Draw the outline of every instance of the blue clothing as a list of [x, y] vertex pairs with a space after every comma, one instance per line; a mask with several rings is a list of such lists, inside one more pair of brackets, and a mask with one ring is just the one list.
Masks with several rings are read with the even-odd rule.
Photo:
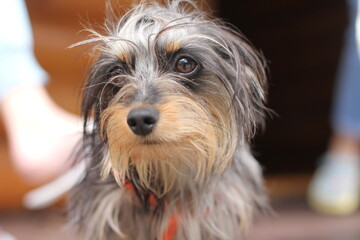
[[345, 38], [341, 62], [339, 67], [335, 99], [332, 120], [333, 129], [338, 132], [360, 139], [360, 59], [358, 46], [356, 40], [356, 19], [358, 8], [359, 0], [348, 0], [349, 6], [349, 23]]
[[47, 75], [37, 62], [33, 52], [33, 43], [31, 27], [25, 3], [23, 0], [0, 0], [0, 100], [10, 91], [19, 87], [35, 85], [44, 85], [47, 79]]

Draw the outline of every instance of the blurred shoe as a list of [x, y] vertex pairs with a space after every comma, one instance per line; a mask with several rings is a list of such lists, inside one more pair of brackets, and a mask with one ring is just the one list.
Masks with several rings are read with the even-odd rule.
[[0, 228], [0, 240], [16, 240], [16, 238], [10, 234], [4, 231]]
[[316, 172], [312, 181], [309, 187], [308, 198], [309, 205], [320, 213], [331, 215], [337, 215], [341, 216], [348, 215], [354, 212], [359, 208], [360, 202], [360, 157], [351, 155], [341, 154], [328, 154], [324, 156], [322, 164]]

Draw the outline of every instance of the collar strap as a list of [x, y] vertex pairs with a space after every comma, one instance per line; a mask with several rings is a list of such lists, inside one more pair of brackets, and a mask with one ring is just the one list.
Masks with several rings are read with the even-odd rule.
[[[161, 240], [174, 240], [176, 235], [178, 224], [178, 220], [175, 213], [173, 213], [170, 218], [167, 226], [162, 235]], [[148, 197], [147, 196], [147, 201], [152, 207], [156, 207], [158, 206], [158, 202], [157, 199], [153, 193], [150, 193]], [[136, 194], [136, 190], [134, 185], [130, 180], [126, 180], [124, 186], [124, 188], [135, 194]], [[164, 209], [164, 211], [167, 207], [167, 204], [165, 202]]]

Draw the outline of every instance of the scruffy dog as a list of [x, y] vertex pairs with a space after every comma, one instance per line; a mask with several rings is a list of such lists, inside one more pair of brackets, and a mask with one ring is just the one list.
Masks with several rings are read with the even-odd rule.
[[[250, 152], [248, 143], [263, 120], [266, 94], [266, 79], [263, 61], [243, 36], [217, 20], [208, 17], [194, 6], [193, 1], [175, 0], [162, 5], [157, 3], [142, 3], [115, 22], [106, 22], [106, 35], [93, 31], [94, 37], [79, 44], [95, 43], [97, 56], [85, 88], [82, 109], [85, 119], [84, 144], [85, 158], [88, 164], [86, 176], [73, 192], [70, 208], [72, 219], [80, 228], [83, 239], [184, 240], [242, 239], [242, 231], [251, 221], [255, 213], [266, 206], [266, 198], [263, 190], [261, 169]], [[89, 118], [95, 126], [89, 127]]]

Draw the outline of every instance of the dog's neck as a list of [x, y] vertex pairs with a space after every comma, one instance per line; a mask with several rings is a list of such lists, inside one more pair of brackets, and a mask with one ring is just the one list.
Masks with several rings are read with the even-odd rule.
[[158, 211], [162, 212], [164, 209], [166, 205], [164, 197], [160, 197], [155, 194], [151, 191], [142, 187], [137, 184], [135, 184], [132, 180], [128, 179], [127, 179], [124, 185], [124, 188], [128, 190], [134, 194], [137, 198], [145, 211], [149, 211], [151, 207], [154, 211]]
[[[164, 198], [158, 197], [153, 193], [149, 191], [142, 188], [140, 188], [134, 184], [131, 180], [127, 179], [124, 185], [125, 188], [136, 195], [142, 206], [145, 211], [150, 211], [150, 208], [152, 208], [154, 212], [159, 212], [161, 213], [165, 211], [167, 207], [167, 204]], [[173, 240], [175, 237], [177, 231], [178, 225], [178, 219], [175, 213], [172, 213], [172, 215], [169, 220], [167, 227], [164, 231], [162, 235], [161, 240]]]

